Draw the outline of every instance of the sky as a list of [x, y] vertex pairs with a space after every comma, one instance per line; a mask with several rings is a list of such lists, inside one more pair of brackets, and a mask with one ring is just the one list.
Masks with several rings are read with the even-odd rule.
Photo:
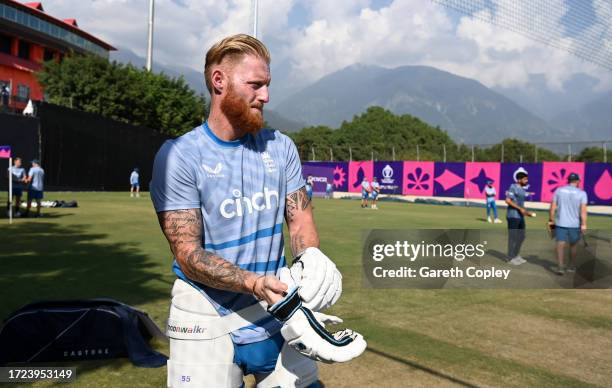
[[[563, 50], [553, 48], [506, 29], [500, 28], [481, 20], [503, 20], [503, 15], [518, 16], [539, 28], [543, 25], [558, 34], [554, 39], [567, 47], [578, 44], [586, 37], [602, 41], [602, 48], [612, 54], [612, 31], [605, 25], [612, 17], [612, 7], [608, 0], [548, 0], [551, 8], [545, 12], [545, 18], [533, 16], [535, 2], [531, 0], [474, 0], [470, 15], [462, 14], [439, 4], [446, 1], [413, 0], [260, 0], [259, 36], [272, 52], [272, 88], [294, 91], [330, 73], [356, 63], [376, 65], [390, 68], [405, 65], [428, 65], [462, 76], [475, 79], [491, 88], [511, 88], [529, 93], [532, 78], [537, 75], [551, 91], [563, 91], [577, 74], [586, 75], [591, 89], [601, 92], [612, 90], [612, 71], [583, 60]], [[154, 61], [167, 65], [178, 65], [201, 71], [206, 50], [215, 42], [227, 35], [252, 32], [252, 5], [250, 0], [156, 0]], [[141, 56], [146, 56], [147, 36], [148, 0], [47, 0], [42, 2], [46, 12], [58, 18], [76, 18], [80, 27], [117, 47], [128, 49]], [[584, 12], [587, 24], [570, 28], [571, 12]], [[467, 3], [452, 0], [445, 3]], [[577, 3], [588, 5], [579, 9]]]

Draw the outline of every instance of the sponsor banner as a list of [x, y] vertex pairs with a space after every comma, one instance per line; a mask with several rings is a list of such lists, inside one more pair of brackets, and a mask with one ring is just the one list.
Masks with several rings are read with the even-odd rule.
[[531, 194], [525, 199], [528, 201], [540, 201], [541, 196], [542, 178], [542, 164], [538, 163], [503, 163], [501, 166], [501, 186], [498, 192], [499, 196], [499, 199], [505, 199], [507, 191], [512, 184], [515, 183], [515, 176], [517, 172], [522, 170], [527, 171], [529, 179], [529, 185], [527, 188], [527, 192]]
[[433, 196], [434, 192], [434, 162], [421, 162], [405, 161], [403, 168], [403, 179], [404, 177], [403, 186], [403, 195], [429, 196]]
[[327, 182], [332, 183], [334, 191], [343, 192], [348, 192], [348, 162], [307, 162], [303, 164], [302, 173], [305, 181], [309, 175], [313, 177], [313, 192], [324, 193], [326, 189]]
[[391, 161], [387, 162], [381, 161], [379, 162], [374, 162], [374, 171], [373, 176], [376, 177], [380, 186], [380, 193], [385, 194], [393, 194], [402, 195], [402, 184], [403, 162], [395, 162]]
[[604, 205], [612, 205], [612, 164], [608, 163], [588, 163], [585, 168], [585, 176], [580, 178], [584, 180], [584, 188], [587, 193], [589, 204]]
[[541, 230], [528, 229], [521, 251], [526, 260], [518, 265], [509, 262], [507, 250], [509, 236], [507, 230], [450, 229], [369, 230], [364, 232], [362, 253], [363, 283], [365, 287], [378, 288], [449, 288], [562, 289], [612, 289], [612, 230], [589, 230], [577, 244], [577, 260], [571, 272], [557, 268], [555, 248], [556, 242]]
[[483, 199], [487, 198], [484, 192], [488, 180], [493, 180], [493, 186], [496, 191], [496, 199], [499, 199], [501, 170], [500, 163], [494, 162], [467, 162], [465, 169], [465, 179], [464, 198]]
[[373, 161], [365, 161], [363, 162], [349, 162], [349, 173], [348, 188], [348, 192], [361, 193], [361, 183], [364, 177], [370, 182], [372, 181], [373, 173]]
[[7, 145], [0, 145], [0, 158], [10, 158], [11, 156], [11, 147]]
[[581, 162], [543, 162], [542, 165], [543, 165], [541, 199], [542, 202], [551, 202], [553, 198], [555, 190], [560, 187], [564, 186], [568, 184], [567, 178], [572, 173], [577, 173], [582, 180], [580, 182], [580, 187], [584, 188], [584, 176], [585, 164]]
[[570, 173], [577, 173], [581, 179], [580, 185], [587, 193], [590, 205], [612, 205], [612, 163], [553, 162], [535, 163], [460, 162], [448, 163], [407, 161], [400, 162], [308, 162], [303, 164], [303, 174], [305, 179], [309, 174], [313, 176], [315, 193], [324, 193], [327, 181], [333, 182], [334, 191], [360, 193], [362, 180], [365, 176], [370, 183], [375, 175], [381, 186], [381, 192], [385, 194], [396, 194], [432, 197], [448, 197], [484, 199], [483, 191], [487, 179], [491, 179], [496, 190], [498, 199], [504, 200], [508, 189], [515, 181], [516, 174], [520, 171], [526, 171], [529, 177], [528, 194], [527, 201], [540, 202], [550, 202], [556, 189], [567, 184], [567, 179]]
[[434, 177], [434, 195], [444, 197], [458, 197], [462, 198], [464, 195], [464, 191], [465, 163], [440, 163], [436, 162], [434, 169], [435, 172]]

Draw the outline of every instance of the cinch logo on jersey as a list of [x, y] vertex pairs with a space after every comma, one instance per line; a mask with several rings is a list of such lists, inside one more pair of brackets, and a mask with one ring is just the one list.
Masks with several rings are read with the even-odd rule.
[[273, 209], [273, 204], [272, 199], [276, 198], [274, 205], [274, 207], [278, 207], [279, 201], [279, 195], [277, 191], [268, 189], [266, 186], [263, 192], [255, 192], [250, 198], [243, 196], [240, 190], [234, 189], [232, 192], [234, 198], [229, 198], [222, 201], [219, 208], [221, 214], [224, 218], [231, 219], [235, 217], [241, 217], [246, 213], [251, 214], [255, 211], [261, 211]]

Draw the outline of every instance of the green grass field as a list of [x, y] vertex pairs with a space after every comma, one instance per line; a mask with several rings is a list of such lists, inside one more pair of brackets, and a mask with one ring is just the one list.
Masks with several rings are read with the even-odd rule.
[[[344, 277], [344, 295], [331, 312], [344, 318], [346, 326], [359, 330], [369, 342], [368, 351], [358, 359], [343, 365], [321, 365], [321, 381], [327, 387], [381, 386], [390, 387], [430, 386], [512, 386], [517, 387], [610, 386], [612, 375], [612, 294], [609, 290], [483, 290], [447, 289], [443, 290], [375, 289], [363, 288], [360, 262], [362, 228], [506, 228], [502, 225], [483, 224], [484, 209], [381, 202], [379, 211], [360, 209], [357, 201], [335, 200], [315, 200], [315, 214], [323, 250], [336, 261]], [[0, 315], [4, 317], [24, 304], [37, 300], [106, 297], [114, 298], [146, 311], [161, 328], [165, 325], [172, 282], [170, 251], [158, 225], [148, 194], [134, 200], [125, 193], [45, 193], [48, 199], [78, 200], [80, 208], [44, 209], [45, 217], [38, 219], [18, 219], [9, 227], [7, 219], [0, 219]], [[147, 369], [133, 367], [127, 359], [110, 362], [85, 362], [78, 365], [76, 387], [134, 387], [165, 386], [165, 368]], [[590, 217], [589, 228], [611, 229], [612, 217]], [[537, 218], [528, 220], [528, 228], [542, 228], [544, 213]], [[167, 343], [154, 343], [156, 348], [167, 354]]]

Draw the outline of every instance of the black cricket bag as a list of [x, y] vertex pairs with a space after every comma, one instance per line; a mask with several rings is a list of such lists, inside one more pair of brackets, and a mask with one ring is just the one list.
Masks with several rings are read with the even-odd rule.
[[0, 365], [11, 363], [53, 362], [110, 359], [128, 357], [134, 365], [141, 367], [160, 367], [166, 365], [167, 357], [151, 348], [147, 342], [152, 338], [168, 339], [147, 314], [123, 303], [110, 299], [92, 299], [88, 300], [54, 301], [42, 301], [29, 304], [16, 311], [6, 318], [0, 332]]

